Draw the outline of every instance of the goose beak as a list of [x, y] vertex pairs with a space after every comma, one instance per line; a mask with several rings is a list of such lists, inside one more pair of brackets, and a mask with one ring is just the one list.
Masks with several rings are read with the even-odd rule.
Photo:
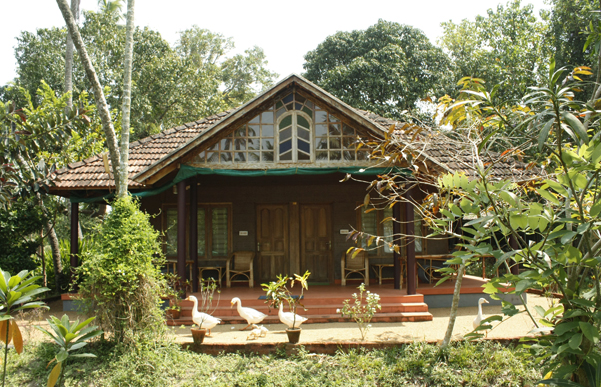
[[489, 301], [485, 299], [484, 298], [484, 303], [489, 303]]

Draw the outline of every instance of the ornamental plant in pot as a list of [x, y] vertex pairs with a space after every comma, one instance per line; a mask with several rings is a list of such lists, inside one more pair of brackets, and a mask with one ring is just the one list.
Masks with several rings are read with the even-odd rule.
[[[191, 329], [192, 336], [195, 344], [202, 344], [208, 330], [208, 336], [210, 336], [210, 330], [222, 321], [220, 319], [212, 316], [218, 305], [220, 300], [220, 290], [217, 289], [217, 281], [211, 277], [207, 279], [200, 279], [200, 301], [194, 296], [190, 295], [186, 300], [193, 302], [192, 318], [195, 325]], [[213, 303], [215, 292], [217, 292], [218, 298], [214, 306]]]
[[[311, 272], [307, 271], [301, 276], [295, 273], [293, 277], [278, 275], [277, 280], [262, 285], [263, 290], [266, 292], [266, 297], [269, 308], [279, 308], [279, 315], [281, 322], [289, 326], [286, 330], [290, 343], [294, 344], [298, 343], [301, 330], [300, 325], [308, 318], [297, 315], [296, 313], [299, 306], [306, 310], [302, 302], [304, 290], [308, 289], [308, 285], [307, 280]], [[296, 296], [292, 294], [292, 289], [297, 282], [300, 286], [300, 294]], [[290, 312], [283, 312], [283, 303], [287, 303]]]
[[181, 312], [181, 302], [183, 298], [190, 289], [189, 281], [182, 282], [179, 276], [173, 273], [169, 273], [164, 275], [165, 281], [165, 287], [164, 292], [165, 296], [169, 301], [169, 305], [166, 309], [166, 316], [173, 319], [179, 319]]

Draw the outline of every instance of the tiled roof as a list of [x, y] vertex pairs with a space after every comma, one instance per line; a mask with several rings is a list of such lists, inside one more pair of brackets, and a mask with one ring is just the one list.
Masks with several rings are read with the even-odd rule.
[[[241, 107], [214, 115], [204, 119], [179, 126], [137, 141], [130, 144], [129, 161], [129, 188], [145, 188], [145, 184], [131, 179], [144, 171], [153, 168], [163, 167], [161, 163], [166, 160], [171, 163], [179, 157], [173, 154], [185, 147], [193, 149], [194, 141], [203, 133], [219, 124], [229, 125], [225, 119], [244, 112], [253, 101]], [[396, 139], [401, 146], [407, 146], [422, 160], [427, 173], [453, 172], [462, 171], [469, 175], [474, 175], [474, 161], [470, 149], [463, 144], [453, 140], [441, 133], [424, 129], [415, 137], [400, 130], [394, 132]], [[114, 186], [114, 182], [105, 171], [102, 156], [98, 155], [80, 162], [73, 163], [56, 172], [53, 190], [62, 191], [90, 189], [106, 189]], [[349, 116], [354, 116], [356, 120], [363, 120], [365, 125], [371, 126], [372, 130], [379, 130], [385, 133], [393, 123], [398, 128], [402, 128], [406, 124], [382, 117], [367, 111], [352, 108], [301, 77], [291, 76], [287, 81], [305, 82], [325, 98], [332, 98], [341, 110], [345, 110]], [[522, 181], [527, 180], [535, 175], [535, 170], [527, 169], [525, 164], [518, 162], [507, 156], [501, 159], [499, 155], [493, 154], [488, 162], [499, 161], [491, 171], [492, 177]]]
[[[129, 188], [141, 188], [145, 186], [130, 179], [133, 176], [145, 168], [156, 163], [172, 152], [176, 150], [231, 113], [231, 111], [226, 111], [201, 120], [185, 124], [145, 138], [130, 144], [129, 149]], [[54, 180], [56, 189], [105, 189], [114, 186], [114, 182], [106, 173], [101, 155], [97, 155], [83, 161], [69, 164], [66, 168], [57, 171]]]
[[[364, 110], [354, 110], [368, 118], [380, 126], [382, 130], [387, 131], [392, 124], [398, 129], [393, 132], [397, 143], [407, 146], [422, 158], [429, 169], [427, 172], [436, 174], [442, 172], [463, 172], [470, 176], [475, 176], [477, 162], [474, 149], [466, 144], [455, 140], [442, 133], [423, 128], [414, 139], [411, 133], [407, 134], [397, 128], [402, 128], [407, 124], [386, 118]], [[482, 162], [485, 169], [490, 167], [489, 176], [494, 179], [510, 179], [517, 182], [525, 181], [544, 174], [542, 168], [532, 167], [525, 163], [515, 160], [510, 154], [504, 155], [498, 153], [488, 152]]]

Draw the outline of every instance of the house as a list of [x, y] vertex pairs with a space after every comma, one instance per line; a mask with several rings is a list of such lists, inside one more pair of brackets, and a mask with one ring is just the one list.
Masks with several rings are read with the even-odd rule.
[[[368, 179], [395, 168], [410, 181], [413, 170], [407, 165], [380, 165], [370, 159], [365, 148], [357, 149], [357, 139], [381, 139], [395, 122], [350, 106], [300, 76], [291, 75], [241, 107], [171, 129], [130, 144], [129, 189], [133, 195], [141, 197], [142, 209], [157, 216], [152, 220], [156, 228], [166, 233], [165, 253], [179, 274], [197, 279], [198, 267], [223, 267], [225, 261], [235, 251], [253, 251], [256, 255], [254, 262], [254, 282], [258, 284], [275, 279], [276, 274], [311, 272], [311, 281], [320, 284], [340, 284], [342, 278], [340, 262], [347, 249], [354, 244], [346, 239], [352, 228], [382, 235], [391, 235], [399, 225], [381, 221], [390, 216], [418, 224], [414, 229], [419, 234], [421, 229], [411, 207], [398, 205], [391, 209], [366, 213], [357, 208], [364, 200], [366, 184], [354, 181], [340, 182], [348, 173]], [[71, 198], [73, 222], [77, 221], [79, 202], [104, 200], [115, 189], [100, 155], [58, 171], [52, 193]], [[416, 242], [408, 239], [404, 249], [398, 253], [386, 245], [369, 251], [369, 263], [391, 265], [396, 289], [406, 281], [408, 294], [416, 294], [417, 279], [411, 275], [401, 282], [401, 262], [407, 262], [407, 272], [416, 273], [416, 254], [448, 254], [450, 247], [445, 240], [420, 240]], [[469, 170], [470, 155], [446, 137], [438, 135], [421, 144], [419, 138], [409, 136], [403, 141], [419, 150], [420, 167], [434, 174], [443, 171]], [[519, 178], [524, 172], [522, 164], [506, 162], [493, 171], [499, 176]], [[71, 266], [76, 266], [77, 243], [72, 243], [74, 260]]]

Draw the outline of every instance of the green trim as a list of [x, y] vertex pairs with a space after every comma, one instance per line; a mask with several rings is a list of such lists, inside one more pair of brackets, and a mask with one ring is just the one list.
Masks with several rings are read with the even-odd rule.
[[[195, 167], [186, 165], [182, 165], [174, 180], [160, 187], [137, 192], [130, 192], [131, 196], [139, 198], [153, 196], [162, 193], [181, 181], [197, 175], [216, 175], [236, 177], [284, 176], [299, 175], [322, 175], [336, 173], [345, 173], [363, 176], [366, 175], [378, 175], [391, 173], [407, 175], [411, 175], [411, 171], [405, 168], [391, 167], [387, 168], [375, 167], [371, 168], [367, 167], [350, 167], [328, 168], [294, 168], [280, 169], [246, 170], [218, 169]], [[115, 197], [115, 193], [106, 193], [102, 196], [90, 197], [82, 197], [78, 195], [77, 191], [72, 191], [70, 198], [71, 203], [90, 203], [107, 201]]]

